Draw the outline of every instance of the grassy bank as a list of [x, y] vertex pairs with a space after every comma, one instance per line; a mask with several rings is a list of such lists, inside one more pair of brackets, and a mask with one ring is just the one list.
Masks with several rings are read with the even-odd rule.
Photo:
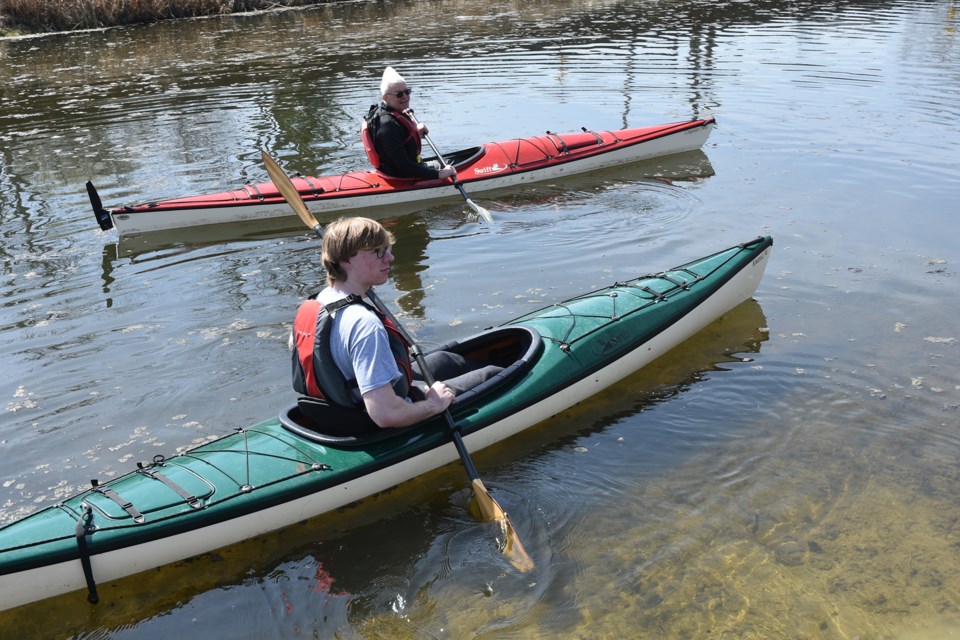
[[123, 25], [155, 22], [161, 20], [216, 15], [289, 6], [300, 6], [330, 2], [336, 0], [56, 0], [0, 0], [0, 36], [95, 28]]

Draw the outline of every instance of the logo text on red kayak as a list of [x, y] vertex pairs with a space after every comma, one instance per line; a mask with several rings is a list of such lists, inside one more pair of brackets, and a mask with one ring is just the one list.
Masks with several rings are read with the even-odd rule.
[[498, 163], [494, 164], [486, 167], [476, 168], [475, 167], [473, 171], [475, 175], [481, 175], [486, 174], [495, 173], [507, 170], [509, 167], [506, 165], [501, 165]]

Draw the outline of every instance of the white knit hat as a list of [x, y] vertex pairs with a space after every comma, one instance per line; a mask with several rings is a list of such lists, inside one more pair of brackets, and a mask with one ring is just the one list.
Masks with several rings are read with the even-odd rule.
[[380, 88], [381, 96], [386, 94], [391, 84], [404, 83], [406, 82], [402, 76], [391, 67], [387, 66], [383, 73]]

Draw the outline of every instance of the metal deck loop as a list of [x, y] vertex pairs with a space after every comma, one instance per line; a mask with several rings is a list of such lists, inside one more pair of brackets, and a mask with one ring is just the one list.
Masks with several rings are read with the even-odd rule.
[[182, 497], [189, 506], [198, 510], [203, 507], [202, 501], [164, 474], [155, 469], [156, 466], [162, 466], [164, 462], [163, 456], [157, 456], [151, 464], [138, 463], [138, 472], [151, 478], [158, 480]]
[[91, 482], [94, 491], [110, 499], [120, 506], [136, 523], [144, 523], [145, 518], [142, 514], [131, 502], [124, 499], [115, 491], [111, 487], [100, 486], [99, 481], [94, 478]]

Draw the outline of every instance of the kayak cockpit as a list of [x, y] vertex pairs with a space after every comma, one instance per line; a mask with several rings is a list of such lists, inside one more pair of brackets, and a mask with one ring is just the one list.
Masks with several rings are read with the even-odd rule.
[[[539, 358], [543, 348], [542, 338], [536, 330], [524, 325], [493, 329], [464, 340], [448, 343], [437, 349], [457, 353], [469, 359], [501, 367], [501, 371], [458, 396], [455, 406], [458, 410], [478, 403], [523, 376]], [[280, 412], [279, 419], [283, 427], [301, 437], [317, 443], [343, 447], [359, 447], [418, 428], [418, 425], [397, 429], [380, 429], [363, 412], [337, 406], [315, 398], [301, 397], [296, 404]]]
[[474, 163], [478, 160], [485, 154], [486, 150], [485, 146], [476, 146], [460, 150], [444, 155], [444, 159], [446, 163], [458, 168]]

